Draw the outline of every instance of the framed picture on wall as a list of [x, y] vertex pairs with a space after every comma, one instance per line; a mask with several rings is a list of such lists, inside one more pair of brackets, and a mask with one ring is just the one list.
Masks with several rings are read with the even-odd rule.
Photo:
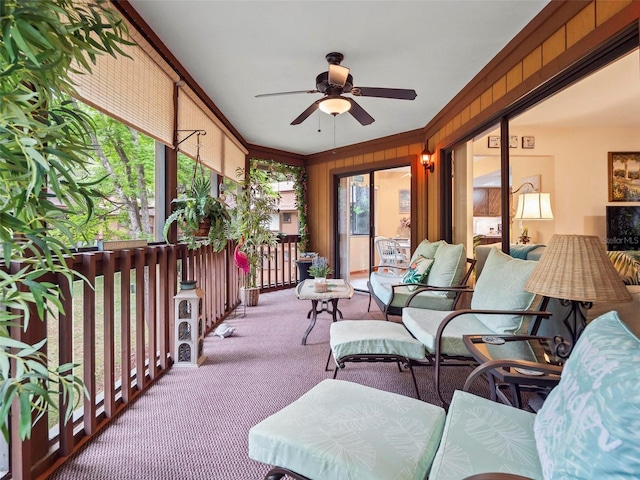
[[531, 149], [535, 148], [535, 137], [533, 136], [522, 136], [522, 148], [525, 149]]
[[640, 152], [608, 152], [608, 180], [609, 202], [640, 202]]
[[411, 206], [410, 189], [400, 189], [399, 192], [399, 213], [411, 213]]
[[488, 148], [500, 148], [500, 136], [488, 136]]

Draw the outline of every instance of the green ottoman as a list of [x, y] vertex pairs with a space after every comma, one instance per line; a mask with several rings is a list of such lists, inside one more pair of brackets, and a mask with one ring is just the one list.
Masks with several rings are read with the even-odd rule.
[[280, 479], [286, 474], [294, 478], [316, 479], [423, 480], [428, 473], [439, 445], [445, 421], [445, 412], [442, 408], [408, 397], [345, 381], [326, 379], [294, 402], [251, 428], [249, 435], [249, 458], [275, 467], [265, 475], [265, 479]]
[[328, 364], [332, 354], [337, 366], [334, 371], [334, 379], [338, 370], [344, 368], [346, 362], [395, 362], [400, 367], [401, 362], [407, 365], [411, 373], [417, 397], [420, 398], [411, 360], [425, 360], [425, 348], [423, 344], [414, 338], [402, 324], [378, 320], [348, 320], [332, 323], [330, 330], [330, 344], [331, 350], [325, 369], [328, 369]]

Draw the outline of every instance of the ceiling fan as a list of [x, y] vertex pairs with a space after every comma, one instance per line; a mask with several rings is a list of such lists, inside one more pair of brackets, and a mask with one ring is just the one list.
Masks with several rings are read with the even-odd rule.
[[298, 125], [308, 118], [317, 109], [334, 116], [348, 111], [361, 125], [368, 125], [376, 121], [362, 107], [351, 98], [343, 96], [343, 94], [350, 94], [354, 96], [414, 100], [417, 95], [414, 89], [403, 89], [372, 87], [353, 87], [353, 79], [349, 68], [339, 65], [344, 58], [343, 54], [335, 51], [326, 55], [326, 59], [329, 63], [328, 70], [319, 74], [316, 78], [316, 89], [284, 92], [255, 95], [261, 97], [306, 93], [323, 93], [324, 97], [314, 102], [296, 118], [292, 121], [290, 125]]

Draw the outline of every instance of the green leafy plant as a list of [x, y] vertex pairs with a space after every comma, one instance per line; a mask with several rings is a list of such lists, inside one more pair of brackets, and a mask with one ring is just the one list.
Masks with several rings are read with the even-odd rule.
[[[236, 204], [232, 211], [232, 217], [230, 237], [238, 241], [240, 250], [246, 254], [250, 269], [247, 278], [247, 287], [257, 287], [257, 273], [261, 269], [263, 260], [268, 257], [268, 247], [275, 247], [278, 239], [278, 234], [270, 230], [272, 216], [277, 213], [277, 206], [280, 195], [271, 188], [268, 173], [259, 169], [252, 169], [250, 176], [246, 177], [243, 185], [239, 192], [231, 194], [231, 203]], [[239, 178], [243, 177], [243, 169], [238, 169], [237, 173]]]
[[308, 270], [309, 274], [316, 278], [325, 278], [333, 272], [326, 258], [324, 257], [315, 257], [312, 261], [312, 263]]
[[164, 231], [165, 238], [167, 238], [171, 225], [176, 222], [184, 236], [189, 249], [194, 249], [204, 244], [210, 244], [216, 252], [223, 250], [227, 243], [230, 216], [225, 203], [218, 198], [211, 196], [211, 179], [204, 177], [199, 177], [194, 180], [191, 188], [186, 197], [179, 198], [174, 200], [176, 208], [165, 222]]
[[307, 219], [308, 208], [307, 203], [307, 198], [308, 176], [305, 167], [301, 166], [294, 166], [281, 163], [274, 160], [253, 158], [251, 162], [252, 170], [256, 169], [260, 166], [266, 170], [269, 174], [278, 175], [276, 174], [284, 175], [286, 179], [294, 182], [295, 199], [298, 212], [299, 232], [300, 237], [299, 246], [300, 252], [306, 252], [309, 247], [309, 233]]
[[[68, 100], [74, 91], [71, 73], [89, 72], [98, 55], [106, 53], [115, 56], [123, 53], [119, 46], [126, 43], [126, 28], [106, 2], [77, 3], [70, 0], [0, 0], [0, 28], [3, 34], [0, 44], [0, 241], [0, 408], [2, 433], [8, 439], [8, 415], [15, 399], [20, 410], [11, 412], [13, 421], [18, 422], [20, 438], [29, 438], [33, 426], [55, 402], [61, 392], [67, 404], [63, 419], [70, 420], [75, 402], [82, 400], [83, 384], [73, 373], [73, 365], [48, 366], [46, 357], [41, 351], [44, 341], [31, 345], [10, 337], [9, 327], [27, 329], [32, 309], [42, 318], [56, 309], [62, 311], [59, 285], [48, 280], [58, 275], [71, 282], [75, 275], [64, 259], [71, 253], [66, 245], [72, 242], [70, 215], [82, 213], [87, 220], [92, 215], [95, 192], [93, 185], [77, 181], [71, 172], [81, 171], [90, 153], [91, 119]], [[53, 228], [61, 231], [67, 242], [46, 233]]]

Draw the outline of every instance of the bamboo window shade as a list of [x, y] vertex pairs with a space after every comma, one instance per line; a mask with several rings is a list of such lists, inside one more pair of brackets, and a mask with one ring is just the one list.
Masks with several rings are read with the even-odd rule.
[[[184, 86], [179, 89], [178, 100], [178, 130], [185, 130], [178, 133], [179, 151], [195, 160], [199, 152], [201, 162], [210, 169], [222, 175], [223, 132], [208, 114], [208, 110], [190, 88]], [[189, 130], [205, 130], [206, 134], [199, 137], [200, 147], [198, 152], [198, 136], [194, 135], [188, 138]]]
[[244, 176], [240, 177], [237, 174], [237, 168], [244, 169], [245, 166], [246, 152], [235, 144], [230, 138], [225, 136], [224, 147], [224, 176], [232, 179], [236, 181], [242, 181]]
[[175, 72], [159, 55], [155, 49], [129, 24], [129, 40], [137, 45], [122, 46], [122, 50], [131, 58], [119, 55], [115, 58], [107, 54], [98, 56], [90, 74], [75, 74], [72, 79], [76, 82], [77, 97], [83, 102], [103, 112], [169, 146], [173, 146], [174, 116], [174, 83], [180, 79]]

